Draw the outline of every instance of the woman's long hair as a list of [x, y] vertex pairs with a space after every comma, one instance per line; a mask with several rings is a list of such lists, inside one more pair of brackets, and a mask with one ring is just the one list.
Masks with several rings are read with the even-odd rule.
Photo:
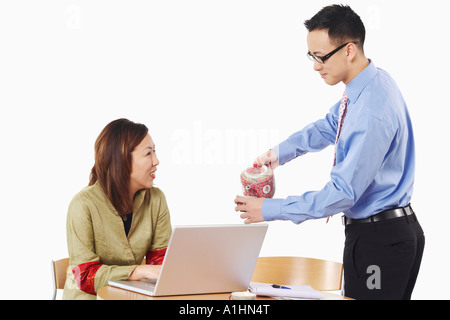
[[144, 139], [148, 132], [148, 128], [142, 124], [135, 123], [129, 120], [123, 118], [112, 121], [102, 130], [95, 143], [95, 163], [91, 171], [89, 185], [93, 185], [97, 180], [104, 192], [121, 217], [133, 211], [133, 199], [130, 199], [130, 177], [132, 166], [132, 152], [137, 145]]

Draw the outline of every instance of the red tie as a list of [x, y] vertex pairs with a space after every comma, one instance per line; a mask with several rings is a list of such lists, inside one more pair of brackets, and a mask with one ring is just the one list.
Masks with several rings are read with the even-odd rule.
[[339, 114], [338, 127], [335, 142], [334, 160], [333, 165], [334, 167], [336, 164], [336, 147], [342, 128], [345, 117], [347, 112], [348, 98], [346, 94], [346, 92], [344, 92], [340, 105], [339, 110]]
[[[348, 98], [346, 94], [346, 92], [344, 92], [343, 97], [342, 97], [339, 109], [339, 114], [338, 127], [335, 141], [334, 158], [333, 166], [337, 165], [336, 164], [336, 147], [342, 128], [345, 117], [347, 112]], [[327, 223], [328, 223], [330, 216], [328, 216], [326, 222]]]

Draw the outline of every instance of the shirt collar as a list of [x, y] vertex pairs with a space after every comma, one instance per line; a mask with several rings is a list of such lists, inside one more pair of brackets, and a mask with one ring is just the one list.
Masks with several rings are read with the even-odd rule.
[[148, 189], [142, 189], [137, 192], [134, 197], [134, 211], [136, 211], [140, 208], [144, 201], [147, 190], [150, 192]]
[[345, 91], [349, 99], [353, 103], [355, 103], [362, 91], [368, 83], [377, 73], [377, 69], [372, 61], [369, 58], [369, 65], [362, 71], [353, 79], [349, 82], [345, 89]]
[[[118, 215], [118, 213], [107, 196], [104, 192], [99, 182], [97, 181], [96, 181], [93, 186], [94, 190], [97, 194], [99, 198], [106, 202], [107, 206], [109, 207], [111, 211]], [[145, 199], [146, 194], [151, 191], [148, 189], [143, 189], [138, 191], [137, 192], [133, 200], [134, 205], [134, 209], [133, 211], [135, 212], [140, 208], [143, 203]]]

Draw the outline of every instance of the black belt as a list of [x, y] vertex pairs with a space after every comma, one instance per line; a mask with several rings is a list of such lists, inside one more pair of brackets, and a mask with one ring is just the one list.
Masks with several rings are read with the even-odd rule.
[[343, 225], [355, 224], [364, 223], [375, 222], [392, 219], [407, 216], [415, 214], [410, 205], [409, 206], [386, 210], [367, 218], [360, 219], [356, 219], [345, 217], [347, 216], [342, 216], [342, 221]]

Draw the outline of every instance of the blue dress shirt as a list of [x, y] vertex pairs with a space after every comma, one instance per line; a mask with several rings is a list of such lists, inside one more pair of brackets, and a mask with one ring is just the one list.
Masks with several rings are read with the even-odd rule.
[[[285, 199], [264, 199], [262, 209], [263, 216], [266, 221], [277, 220], [290, 220], [297, 224], [309, 219], [315, 219], [333, 215], [342, 212], [348, 217], [357, 219], [369, 217], [386, 209], [408, 205], [412, 195], [415, 163], [413, 129], [406, 104], [397, 85], [388, 73], [378, 68], [371, 61], [367, 67], [348, 83], [345, 90], [349, 99], [347, 112], [336, 148], [336, 165], [331, 168], [330, 180], [321, 190], [307, 192], [299, 196], [290, 196]], [[315, 152], [335, 143], [338, 121], [339, 100], [330, 110], [324, 119], [318, 120], [292, 135], [286, 140], [272, 149], [277, 153], [280, 165], [308, 152]]]

